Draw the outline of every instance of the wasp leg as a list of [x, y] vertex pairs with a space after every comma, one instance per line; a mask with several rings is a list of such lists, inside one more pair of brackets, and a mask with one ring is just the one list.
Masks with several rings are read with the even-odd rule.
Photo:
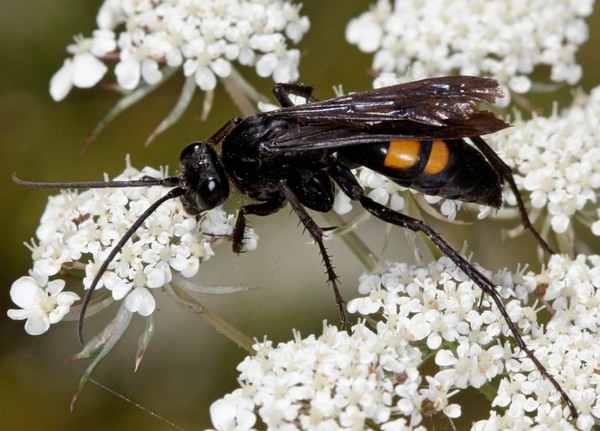
[[233, 239], [233, 251], [238, 254], [243, 251], [245, 229], [246, 227], [246, 215], [251, 215], [266, 216], [274, 213], [280, 210], [284, 206], [285, 202], [283, 199], [272, 199], [259, 204], [252, 204], [243, 206], [239, 209], [233, 232], [232, 241]]
[[471, 279], [493, 300], [508, 326], [516, 341], [518, 346], [535, 365], [540, 372], [554, 387], [570, 410], [572, 418], [576, 418], [578, 414], [574, 404], [561, 386], [539, 361], [533, 352], [525, 343], [518, 329], [511, 319], [494, 284], [451, 246], [446, 242], [440, 234], [423, 222], [392, 210], [363, 195], [359, 199], [362, 206], [373, 215], [386, 222], [418, 232], [422, 232]]
[[332, 286], [334, 293], [336, 304], [338, 308], [342, 329], [347, 330], [349, 325], [345, 310], [345, 303], [339, 291], [337, 283], [338, 277], [334, 270], [331, 258], [323, 242], [323, 237], [324, 231], [316, 223], [306, 211], [304, 207], [293, 192], [287, 185], [285, 180], [281, 180], [281, 186], [282, 192], [296, 214], [319, 248], [328, 279], [328, 283]]
[[228, 121], [214, 134], [208, 139], [208, 143], [214, 146], [223, 140], [242, 120], [242, 119], [238, 117], [234, 117]]
[[290, 94], [297, 95], [306, 99], [308, 104], [317, 100], [313, 97], [313, 93], [314, 89], [312, 86], [305, 86], [297, 84], [290, 84], [278, 83], [273, 86], [272, 92], [275, 96], [282, 107], [288, 107], [297, 105], [289, 98]]
[[494, 284], [457, 251], [435, 230], [423, 222], [401, 213], [397, 212], [378, 203], [364, 195], [364, 191], [350, 171], [343, 165], [337, 164], [330, 167], [328, 171], [344, 193], [354, 200], [358, 200], [367, 211], [383, 221], [424, 234], [472, 280], [481, 288], [483, 292], [491, 297], [507, 324], [519, 347], [534, 364], [540, 372], [554, 387], [570, 410], [572, 418], [578, 418], [578, 413], [574, 404], [561, 386], [539, 361], [533, 352], [528, 348], [516, 326], [511, 319]]
[[537, 230], [533, 226], [526, 211], [520, 192], [515, 183], [512, 170], [484, 140], [480, 137], [471, 137], [470, 139], [477, 148], [486, 158], [494, 168], [507, 183], [515, 196], [523, 227], [531, 233], [544, 251], [550, 254], [554, 254], [555, 253], [541, 236]]

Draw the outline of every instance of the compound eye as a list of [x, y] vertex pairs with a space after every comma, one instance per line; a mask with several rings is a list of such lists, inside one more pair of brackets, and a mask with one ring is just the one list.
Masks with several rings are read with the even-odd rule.
[[196, 199], [198, 206], [201, 210], [209, 210], [214, 208], [224, 202], [228, 194], [228, 185], [223, 186], [221, 182], [214, 178], [209, 178], [199, 184], [197, 192]]

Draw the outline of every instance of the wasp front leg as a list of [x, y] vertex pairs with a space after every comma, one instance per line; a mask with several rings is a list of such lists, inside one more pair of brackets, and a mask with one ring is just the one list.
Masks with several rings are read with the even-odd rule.
[[214, 146], [221, 142], [242, 120], [242, 119], [238, 117], [234, 117], [226, 123], [215, 133], [209, 138], [207, 142], [213, 146]]
[[295, 106], [296, 104], [290, 99], [290, 95], [293, 95], [305, 98], [308, 104], [317, 100], [313, 96], [314, 87], [310, 86], [305, 86], [297, 84], [290, 84], [278, 83], [273, 86], [272, 92], [275, 96], [282, 107], [286, 107]]
[[253, 204], [242, 206], [239, 210], [233, 232], [232, 239], [233, 243], [232, 247], [234, 252], [238, 254], [243, 252], [244, 247], [244, 238], [246, 226], [246, 215], [250, 215], [267, 216], [277, 212], [284, 206], [286, 200], [280, 199], [272, 199], [259, 204]]

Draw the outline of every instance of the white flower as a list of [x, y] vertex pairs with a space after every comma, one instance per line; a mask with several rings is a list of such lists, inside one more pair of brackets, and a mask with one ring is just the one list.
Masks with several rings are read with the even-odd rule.
[[[404, 81], [451, 74], [480, 75], [493, 76], [516, 93], [523, 93], [529, 90], [531, 83], [529, 76], [537, 65], [546, 65], [550, 67], [550, 79], [555, 82], [566, 82], [571, 85], [577, 83], [581, 77], [581, 68], [576, 62], [575, 54], [578, 47], [588, 39], [588, 29], [584, 20], [593, 10], [593, 0], [572, 1], [568, 0], [555, 1], [549, 4], [543, 0], [535, 0], [524, 2], [520, 0], [489, 0], [479, 4], [466, 0], [432, 0], [424, 7], [422, 1], [410, 0], [379, 0], [369, 11], [350, 21], [346, 29], [346, 39], [357, 46], [363, 52], [374, 53], [373, 68], [379, 72], [393, 72], [402, 77]], [[508, 97], [500, 102], [508, 103]]]
[[128, 310], [132, 312], [136, 312], [143, 316], [147, 316], [153, 313], [155, 306], [155, 301], [153, 296], [148, 290], [144, 288], [138, 287], [128, 294], [125, 300], [126, 306]]
[[[600, 87], [596, 87], [588, 97], [580, 94], [573, 106], [560, 112], [556, 110], [548, 117], [535, 116], [527, 121], [517, 118], [514, 122], [514, 127], [490, 136], [490, 140], [502, 155], [503, 159], [514, 169], [514, 175], [518, 188], [529, 194], [532, 210], [548, 218], [549, 225], [556, 234], [571, 237], [574, 233], [573, 223], [579, 221], [594, 234], [599, 234], [598, 223], [600, 215], [597, 205], [600, 195], [600, 150], [598, 146], [600, 139]], [[514, 201], [506, 200], [514, 206]]]
[[55, 100], [62, 100], [73, 87], [88, 88], [98, 83], [108, 69], [103, 62], [108, 55], [119, 58], [114, 70], [119, 86], [126, 90], [133, 90], [144, 84], [157, 84], [163, 79], [164, 66], [183, 67], [185, 76], [194, 76], [197, 86], [205, 92], [214, 89], [218, 79], [231, 75], [233, 62], [255, 67], [258, 74], [263, 77], [272, 76], [276, 82], [296, 81], [298, 74], [299, 51], [286, 48], [286, 39], [297, 44], [309, 29], [309, 20], [300, 14], [300, 6], [287, 0], [201, 0], [193, 3], [176, 1], [132, 2], [125, 0], [109, 0], [104, 2], [97, 15], [98, 28], [89, 39], [78, 39], [76, 48], [68, 47], [74, 58], [66, 60], [64, 66], [52, 79], [51, 94]]
[[350, 21], [346, 29], [346, 38], [349, 43], [356, 44], [361, 51], [369, 53], [374, 52], [381, 47], [382, 40], [385, 33], [384, 28], [384, 24], [391, 11], [391, 6], [388, 1], [383, 0], [379, 0], [375, 6], [368, 12], [363, 14], [359, 17]]
[[[424, 415], [443, 414], [449, 421], [462, 415], [471, 405], [451, 404], [451, 398], [465, 388], [491, 388], [497, 380], [499, 387], [488, 414], [479, 408], [474, 414], [489, 417], [473, 424], [472, 430], [547, 429], [557, 423], [560, 429], [590, 430], [600, 417], [596, 371], [600, 366], [600, 256], [579, 256], [574, 260], [555, 254], [542, 274], [501, 271], [496, 274], [486, 273], [496, 284], [526, 343], [572, 398], [580, 416], [575, 423], [553, 387], [526, 356], [517, 348], [504, 320], [486, 298], [481, 302], [478, 287], [445, 257], [429, 264], [413, 265], [390, 263], [377, 274], [364, 274], [360, 281], [360, 290], [364, 297], [350, 301], [347, 309], [368, 314], [375, 328], [364, 322], [353, 327], [350, 334], [325, 324], [322, 336], [301, 337], [296, 333], [294, 340], [274, 346], [270, 341], [255, 344], [256, 353], [238, 365], [240, 388], [212, 404], [211, 415], [215, 429], [245, 429], [264, 426], [283, 429], [364, 429], [367, 423], [378, 429], [424, 429]], [[554, 310], [546, 327], [536, 322], [544, 308], [520, 305], [535, 293]], [[423, 343], [429, 328], [436, 328], [444, 343]], [[438, 368], [423, 366], [428, 358], [433, 358]], [[538, 292], [539, 286], [547, 286], [543, 293]]]
[[83, 53], [75, 56], [71, 59], [66, 59], [63, 65], [52, 78], [50, 84], [50, 94], [55, 101], [59, 101], [65, 98], [73, 86], [81, 88], [89, 88], [97, 84], [104, 75], [108, 69], [100, 60], [88, 53]]
[[8, 317], [15, 320], [26, 320], [25, 327], [26, 332], [31, 335], [40, 335], [44, 333], [49, 329], [50, 325], [59, 322], [68, 313], [72, 304], [79, 299], [79, 296], [72, 292], [62, 292], [65, 285], [64, 280], [57, 280], [51, 281], [44, 287], [33, 276], [24, 276], [15, 281], [11, 287], [10, 294], [12, 301], [22, 309], [11, 309], [7, 311]]
[[210, 415], [216, 430], [248, 430], [252, 428], [256, 421], [256, 415], [252, 412], [254, 405], [243, 397], [243, 390], [239, 389], [214, 402], [210, 407]]
[[274, 50], [274, 52], [263, 55], [256, 63], [256, 71], [259, 76], [264, 77], [273, 76], [274, 81], [284, 83], [295, 82], [299, 76], [298, 70], [299, 62], [299, 52], [296, 50], [286, 50], [284, 45], [278, 45]]
[[94, 32], [93, 38], [88, 39], [81, 37], [77, 37], [74, 44], [67, 47], [68, 51], [74, 54], [73, 58], [66, 59], [62, 67], [55, 74], [52, 78], [50, 84], [50, 93], [54, 100], [59, 101], [65, 98], [73, 86], [81, 88], [90, 88], [97, 84], [107, 72], [108, 68], [99, 58], [105, 55], [109, 52], [115, 49], [116, 45], [113, 32], [109, 31], [98, 30]]
[[152, 59], [141, 59], [143, 60], [132, 59], [128, 60], [124, 59], [116, 65], [115, 70], [117, 81], [121, 87], [127, 90], [132, 90], [138, 86], [141, 78], [148, 84], [154, 84], [160, 82], [163, 76], [156, 61]]
[[[48, 280], [71, 272], [84, 273], [83, 286], [89, 288], [101, 265], [132, 224], [158, 199], [168, 191], [162, 186], [149, 187], [90, 189], [81, 192], [63, 191], [59, 196], [51, 196], [37, 231], [37, 241], [29, 246], [32, 251], [33, 267], [31, 272], [40, 283], [48, 285], [46, 293], [34, 283], [39, 283], [31, 277], [20, 278], [13, 286], [14, 301], [26, 310], [16, 314], [14, 310], [9, 313], [11, 318], [29, 319], [25, 330], [41, 333], [48, 329], [49, 323], [56, 323], [65, 315], [74, 299], [66, 293], [58, 293], [65, 283], [61, 279]], [[161, 288], [171, 282], [174, 271], [187, 279], [198, 274], [201, 262], [208, 259], [214, 254], [209, 241], [216, 235], [226, 236], [232, 233], [233, 216], [225, 214], [219, 207], [211, 211], [198, 220], [185, 212], [179, 199], [171, 199], [164, 203], [146, 219], [112, 261], [101, 278], [97, 288], [105, 288], [110, 291], [114, 300], [124, 300], [127, 310], [145, 316], [152, 314], [156, 305], [152, 290]], [[147, 167], [139, 171], [131, 167], [128, 159], [126, 170], [117, 180], [138, 179], [145, 176], [163, 178], [165, 173]], [[252, 229], [248, 229], [245, 236], [247, 250], [255, 249], [257, 237]], [[204, 238], [202, 227], [212, 237]]]
[[[246, 429], [254, 424], [255, 418], [270, 427], [305, 429], [333, 429], [348, 428], [363, 429], [366, 422], [385, 423], [392, 417], [393, 404], [405, 396], [399, 394], [399, 388], [419, 386], [420, 378], [417, 369], [421, 356], [418, 351], [405, 344], [392, 346], [393, 334], [386, 332], [377, 334], [360, 325], [356, 326], [352, 335], [339, 331], [333, 326], [325, 325], [323, 335], [317, 338], [313, 336], [302, 338], [297, 334], [295, 340], [273, 347], [269, 341], [255, 344], [256, 355], [245, 359], [239, 366], [241, 388], [215, 402], [211, 408], [211, 418], [216, 429]], [[436, 391], [435, 396], [440, 409], [444, 408], [441, 394]], [[395, 378], [402, 373], [403, 379]], [[413, 391], [406, 389], [407, 395]]]

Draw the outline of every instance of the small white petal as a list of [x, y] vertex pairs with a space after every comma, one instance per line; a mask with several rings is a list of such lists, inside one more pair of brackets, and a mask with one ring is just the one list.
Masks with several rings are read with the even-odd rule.
[[405, 208], [405, 201], [404, 197], [401, 196], [396, 193], [395, 193], [391, 195], [390, 204], [390, 208], [394, 210], [394, 211], [398, 211], [400, 212], [404, 210]]
[[59, 279], [55, 279], [57, 280], [50, 281], [47, 285], [46, 289], [49, 294], [53, 296], [55, 296], [59, 295], [62, 290], [64, 289], [65, 285], [65, 280]]
[[461, 416], [462, 410], [460, 405], [458, 404], [452, 404], [443, 409], [444, 414], [450, 418], [458, 418]]
[[261, 57], [258, 61], [256, 65], [256, 71], [259, 76], [264, 78], [270, 76], [276, 68], [278, 60], [276, 54], [266, 54]]
[[136, 88], [139, 83], [141, 72], [140, 68], [140, 64], [136, 61], [132, 60], [126, 60], [118, 63], [115, 68], [115, 74], [117, 78], [117, 81], [122, 88], [129, 90]]
[[50, 89], [49, 89], [51, 97], [56, 101], [61, 101], [67, 96], [71, 89], [73, 85], [72, 79], [71, 79], [73, 72], [73, 63], [72, 59], [66, 59], [61, 68], [55, 73], [51, 79], [50, 84]]
[[135, 288], [127, 297], [125, 301], [126, 308], [132, 312], [136, 312], [143, 316], [149, 316], [154, 310], [156, 305], [155, 300], [153, 296], [147, 289], [143, 288]]
[[387, 203], [389, 199], [389, 195], [386, 190], [382, 187], [381, 188], [377, 188], [370, 191], [368, 195], [368, 196], [376, 202], [383, 205], [387, 205]]
[[356, 43], [359, 49], [364, 52], [369, 53], [375, 52], [380, 47], [383, 34], [383, 28], [377, 23], [363, 19], [354, 19], [356, 20], [351, 20], [346, 29], [346, 39], [351, 43]]
[[346, 214], [352, 210], [351, 200], [348, 196], [341, 192], [336, 194], [334, 201], [333, 209], [336, 213], [341, 214]]
[[237, 407], [230, 402], [224, 399], [219, 399], [211, 404], [209, 411], [210, 411], [211, 420], [213, 424], [217, 430], [224, 430], [231, 429], [235, 424], [235, 420], [237, 412]]
[[50, 322], [46, 314], [41, 311], [30, 315], [25, 324], [25, 331], [30, 335], [40, 335], [48, 331], [50, 326]]
[[115, 34], [112, 30], [108, 30], [98, 29], [93, 32], [93, 37], [92, 46], [90, 51], [94, 56], [99, 57], [105, 56], [107, 54], [113, 52], [117, 48], [117, 44], [115, 38]]
[[217, 81], [214, 73], [207, 67], [199, 67], [195, 74], [195, 80], [200, 89], [204, 91], [209, 91], [215, 89]]
[[43, 291], [33, 277], [27, 276], [21, 277], [12, 284], [10, 291], [11, 300], [18, 306], [24, 309], [26, 309], [38, 306], [45, 296]]
[[108, 69], [106, 65], [90, 53], [83, 53], [75, 56], [73, 60], [72, 79], [74, 86], [81, 88], [89, 88], [95, 85], [100, 81], [107, 71]]
[[159, 288], [163, 286], [168, 283], [171, 279], [171, 274], [168, 268], [168, 264], [165, 269], [167, 270], [163, 269], [163, 265], [161, 265], [148, 269], [148, 268], [144, 271], [147, 275], [147, 282], [146, 284], [148, 288]]
[[524, 94], [530, 91], [531, 87], [531, 80], [526, 76], [520, 75], [522, 76], [515, 76], [510, 78], [508, 85], [513, 91], [520, 94]]
[[[183, 62], [183, 56], [180, 50], [178, 49], [172, 49], [167, 53], [165, 57], [166, 59], [166, 64], [170, 67], [180, 67]], [[185, 75], [188, 76], [190, 75]]]
[[188, 77], [195, 73], [198, 69], [198, 62], [191, 59], [189, 59], [184, 62], [183, 67], [184, 76]]
[[150, 59], [147, 59], [142, 62], [141, 71], [142, 76], [145, 82], [149, 84], [155, 84], [159, 82], [162, 78], [162, 73], [159, 69], [158, 63], [154, 60]]
[[557, 233], [564, 233], [568, 228], [570, 224], [570, 219], [567, 215], [563, 214], [559, 214], [554, 216], [553, 216], [551, 220], [552, 229]]
[[104, 274], [101, 281], [107, 289], [111, 291], [113, 299], [120, 300], [124, 298], [129, 292], [133, 288], [132, 283], [129, 283], [119, 276], [113, 272], [109, 272]]
[[210, 66], [210, 67], [215, 74], [220, 77], [228, 77], [231, 73], [231, 64], [227, 61], [223, 59], [219, 58], [214, 61]]
[[455, 364], [456, 364], [457, 360], [454, 356], [451, 351], [447, 350], [441, 350], [439, 351], [438, 351], [435, 357], [435, 362], [437, 365], [444, 366], [451, 366]]

